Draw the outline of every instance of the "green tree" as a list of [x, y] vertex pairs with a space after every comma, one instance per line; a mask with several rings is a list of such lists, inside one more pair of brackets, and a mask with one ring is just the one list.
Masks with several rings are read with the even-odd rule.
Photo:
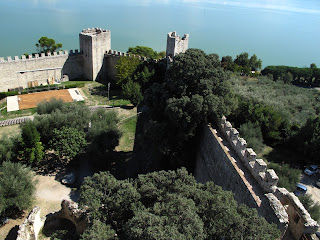
[[[150, 107], [151, 121], [156, 121], [166, 129], [165, 133], [153, 132], [158, 135], [151, 138], [162, 138], [156, 149], [161, 150], [161, 154], [168, 160], [173, 156], [175, 156], [171, 163], [175, 163], [185, 165], [187, 158], [178, 155], [186, 152], [191, 149], [184, 149], [196, 136], [198, 128], [206, 121], [214, 121], [223, 115], [228, 115], [237, 107], [237, 100], [234, 95], [230, 84], [228, 80], [229, 76], [221, 67], [220, 60], [216, 54], [205, 54], [201, 49], [188, 49], [187, 51], [176, 56], [170, 66], [166, 74], [166, 78], [162, 84], [156, 83], [147, 90], [145, 96], [145, 101]], [[144, 135], [146, 136], [146, 144], [150, 145], [150, 133], [148, 133], [146, 127]], [[190, 160], [192, 154], [189, 153]]]
[[117, 146], [118, 146], [121, 135], [121, 131], [119, 129], [117, 125], [118, 121], [117, 115], [115, 111], [108, 111], [101, 109], [93, 113], [91, 117], [91, 126], [89, 129], [87, 138], [90, 143], [89, 146], [89, 150], [97, 156], [102, 158], [107, 153], [113, 150]]
[[314, 63], [311, 63], [310, 66], [311, 69], [316, 69], [317, 67], [318, 66]]
[[166, 171], [154, 172], [139, 176], [135, 179], [119, 180], [115, 179], [110, 173], [102, 172], [86, 178], [81, 188], [80, 199], [80, 206], [88, 206], [90, 221], [96, 220], [106, 225], [111, 225], [111, 229], [115, 230], [120, 239], [146, 240], [151, 239], [202, 239], [206, 240], [213, 239], [269, 239], [276, 239], [280, 236], [276, 226], [268, 224], [265, 219], [259, 217], [257, 211], [236, 203], [231, 192], [223, 191], [221, 187], [217, 186], [212, 182], [204, 184], [197, 183], [194, 177], [183, 168], [176, 171]]
[[142, 93], [141, 92], [141, 88], [139, 84], [135, 82], [134, 82], [130, 79], [127, 83], [122, 86], [122, 91], [124, 98], [128, 99], [134, 106], [137, 106], [143, 99]]
[[297, 148], [306, 155], [310, 158], [309, 161], [317, 161], [318, 164], [320, 164], [319, 158], [320, 150], [320, 117], [315, 117], [317, 118], [309, 118], [304, 127], [302, 127], [297, 136], [296, 139]]
[[236, 60], [235, 58], [234, 63], [240, 66], [244, 67], [249, 66], [249, 54], [245, 52], [242, 53], [236, 56]]
[[95, 219], [89, 227], [87, 227], [85, 231], [82, 235], [82, 236], [81, 240], [93, 240], [91, 239], [98, 240], [114, 240], [118, 239], [116, 235], [116, 233], [110, 226], [105, 224], [100, 221]]
[[141, 56], [155, 59], [157, 58], [157, 52], [152, 49], [152, 48], [144, 46], [137, 46], [135, 47], [129, 47], [128, 51], [126, 52], [129, 53], [130, 53]]
[[284, 83], [289, 84], [293, 81], [293, 76], [290, 72], [286, 72], [288, 73], [282, 75], [281, 77]]
[[1, 164], [0, 169], [0, 216], [5, 216], [12, 217], [16, 213], [23, 210], [29, 208], [32, 204], [34, 198], [36, 181], [34, 179], [34, 173], [27, 167], [19, 163], [8, 162], [6, 161]]
[[33, 164], [36, 165], [43, 159], [44, 153], [44, 146], [43, 148], [42, 143], [40, 140], [40, 135], [38, 131], [37, 130], [35, 123], [32, 121], [27, 121], [27, 122], [21, 125], [21, 136], [19, 156], [21, 159], [27, 162], [31, 165]]
[[40, 102], [37, 106], [37, 110], [36, 108], [37, 113], [41, 115], [42, 114], [50, 114], [56, 110], [57, 109], [58, 109], [62, 110], [64, 105], [65, 105], [65, 102], [61, 99], [60, 99], [53, 98], [49, 100], [51, 101], [46, 101]]
[[[83, 131], [88, 128], [89, 123], [91, 114], [87, 106], [81, 103], [71, 102], [73, 103], [65, 103], [62, 108], [57, 108], [50, 113], [52, 114], [47, 114], [39, 115], [35, 117], [34, 122], [39, 132], [41, 137], [41, 141], [46, 145], [52, 138], [54, 129], [60, 130], [64, 127], [71, 128], [75, 128], [79, 130], [79, 131]], [[47, 104], [50, 105], [50, 103]]]
[[39, 53], [43, 53], [42, 52], [46, 53], [51, 52], [51, 53], [59, 49], [60, 48], [62, 48], [62, 44], [60, 43], [58, 43], [56, 44], [54, 39], [53, 39], [43, 36], [37, 41], [39, 42], [35, 44], [37, 48]]
[[254, 55], [253, 54], [249, 60], [249, 63], [248, 64], [251, 69], [251, 71], [256, 71], [260, 69], [261, 69], [262, 65], [262, 62], [260, 58], [259, 60], [255, 54]]
[[223, 56], [221, 61], [221, 65], [224, 69], [232, 71], [234, 70], [234, 65], [232, 56]]
[[10, 161], [14, 159], [16, 157], [17, 153], [18, 142], [18, 138], [10, 138], [5, 136], [0, 139], [0, 164], [5, 161]]
[[132, 78], [137, 68], [141, 62], [141, 60], [137, 57], [120, 57], [115, 67], [117, 71], [116, 77], [117, 79], [117, 85], [121, 86], [121, 85], [126, 83], [128, 80]]
[[50, 149], [51, 147], [60, 158], [64, 157], [64, 156], [70, 159], [74, 158], [77, 154], [81, 153], [85, 148], [87, 144], [85, 137], [85, 133], [75, 128], [70, 128], [64, 127], [60, 130], [58, 129], [54, 129], [53, 132], [52, 138], [49, 143]]
[[259, 123], [255, 122], [257, 123], [247, 122], [249, 123], [242, 124], [239, 129], [240, 133], [247, 142], [247, 145], [252, 148], [258, 153], [262, 151], [264, 147], [263, 140], [262, 132], [260, 127]]

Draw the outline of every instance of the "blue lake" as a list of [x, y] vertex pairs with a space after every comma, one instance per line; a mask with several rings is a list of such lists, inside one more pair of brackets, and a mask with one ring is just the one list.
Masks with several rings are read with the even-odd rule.
[[320, 1], [314, 0], [207, 0], [121, 0], [114, 1], [104, 0], [94, 0], [90, 1], [76, 0], [0, 0], [0, 25], [1, 29], [0, 46], [0, 56], [4, 57], [36, 52], [35, 44], [40, 37], [45, 36], [53, 38], [58, 42], [63, 44], [63, 49], [67, 50], [79, 48], [78, 34], [84, 28], [99, 27], [111, 30], [112, 36], [112, 49], [120, 51], [127, 51], [128, 47], [140, 45], [148, 46], [158, 51], [166, 50], [166, 34], [171, 31], [175, 31], [182, 36], [185, 32], [190, 34], [189, 47], [202, 49], [208, 53], [217, 53], [221, 56], [230, 55], [234, 57], [241, 52], [248, 52], [250, 56], [255, 53], [263, 62], [263, 66], [272, 65], [288, 65], [301, 67], [316, 63], [320, 68]]

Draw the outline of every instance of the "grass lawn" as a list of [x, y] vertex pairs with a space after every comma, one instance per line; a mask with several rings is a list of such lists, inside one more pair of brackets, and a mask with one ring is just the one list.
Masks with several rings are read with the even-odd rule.
[[20, 127], [21, 126], [17, 124], [17, 125], [6, 126], [4, 127], [0, 127], [0, 139], [5, 136], [10, 137], [16, 136], [20, 134], [21, 132]]
[[81, 90], [84, 95], [86, 99], [86, 101], [85, 99], [87, 105], [108, 105], [117, 107], [118, 106], [125, 106], [130, 104], [130, 100], [124, 100], [121, 94], [121, 90], [114, 90], [111, 88], [109, 93], [110, 95], [110, 100], [109, 102], [108, 95], [108, 90], [107, 86], [97, 82], [92, 82], [90, 83], [85, 85], [85, 87], [81, 88]]
[[136, 108], [135, 108], [131, 110], [123, 110], [118, 111], [120, 120], [119, 128], [120, 128], [122, 132], [122, 136], [120, 139], [119, 145], [116, 147], [116, 151], [118, 151], [129, 152], [133, 150], [135, 136], [137, 119], [136, 113]]

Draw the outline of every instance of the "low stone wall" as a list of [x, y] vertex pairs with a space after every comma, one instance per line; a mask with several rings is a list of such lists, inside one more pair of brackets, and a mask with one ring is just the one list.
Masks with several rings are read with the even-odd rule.
[[82, 234], [87, 226], [88, 224], [88, 220], [87, 216], [86, 211], [78, 208], [78, 204], [67, 200], [63, 200], [61, 203], [61, 210], [57, 212], [48, 215], [46, 220], [45, 222], [45, 226], [52, 224], [49, 222], [56, 222], [56, 220], [62, 219], [66, 219], [72, 222], [75, 226], [78, 234]]
[[40, 231], [44, 224], [44, 219], [41, 219], [40, 216], [40, 207], [36, 206], [37, 207], [34, 207], [23, 224], [19, 226], [19, 228], [16, 240], [37, 240], [38, 238], [39, 231]]

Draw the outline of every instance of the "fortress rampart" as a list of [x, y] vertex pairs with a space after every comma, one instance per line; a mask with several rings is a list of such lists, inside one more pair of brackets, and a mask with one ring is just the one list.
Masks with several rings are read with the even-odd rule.
[[277, 188], [278, 177], [273, 169], [267, 169], [267, 164], [261, 159], [257, 159], [254, 150], [246, 147], [246, 142], [243, 138], [239, 137], [239, 132], [224, 118], [222, 118], [218, 129], [214, 129], [210, 126], [205, 126], [199, 148], [197, 158], [195, 175], [197, 180], [200, 182], [212, 181], [221, 186], [224, 190], [228, 190], [233, 192], [237, 202], [245, 204], [250, 207], [256, 208], [261, 216], [265, 217], [268, 222], [277, 224], [284, 237], [288, 228], [295, 239], [300, 239], [302, 234], [315, 233], [319, 226], [310, 216], [297, 197], [283, 188]]
[[[30, 83], [36, 83], [36, 85], [45, 85], [53, 79], [59, 80], [66, 74], [70, 80], [86, 80], [106, 82], [111, 82], [115, 81], [116, 71], [115, 66], [120, 56], [132, 56], [126, 53], [115, 51], [111, 49], [111, 31], [99, 28], [89, 28], [84, 30], [79, 34], [80, 50], [60, 51], [59, 52], [35, 54], [35, 55], [7, 57], [7, 59], [0, 57], [0, 92], [5, 92], [11, 89], [30, 87]], [[171, 51], [173, 56], [181, 52], [185, 52], [188, 47], [188, 34], [181, 39], [175, 33], [169, 33], [167, 50]], [[146, 62], [147, 58], [131, 55], [137, 57]]]
[[38, 85], [46, 84], [48, 79], [61, 79], [63, 75], [68, 75], [72, 79], [81, 78], [83, 74], [82, 67], [83, 60], [82, 59], [82, 55], [77, 50], [74, 52], [63, 51], [45, 54], [46, 53], [35, 54], [35, 56], [29, 55], [27, 58], [24, 54], [20, 59], [17, 55], [13, 58], [7, 56], [7, 60], [0, 58], [0, 91], [8, 91], [8, 89], [20, 87], [27, 88], [29, 83], [27, 82], [38, 81]]

